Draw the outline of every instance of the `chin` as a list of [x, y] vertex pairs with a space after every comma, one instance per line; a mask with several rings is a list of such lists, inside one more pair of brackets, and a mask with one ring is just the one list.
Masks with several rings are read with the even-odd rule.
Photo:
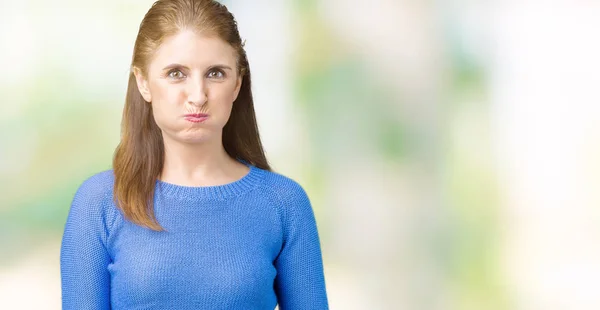
[[192, 135], [188, 135], [186, 136], [180, 137], [178, 140], [181, 142], [189, 144], [195, 144], [204, 143], [209, 141], [213, 139], [212, 135], [198, 135], [190, 136]]
[[181, 142], [192, 144], [202, 143], [210, 141], [218, 137], [217, 136], [217, 135], [213, 133], [209, 132], [188, 132], [182, 134], [177, 137]]
[[180, 128], [175, 129], [175, 128], [166, 131], [162, 131], [164, 138], [168, 137], [169, 140], [187, 144], [196, 144], [205, 143], [211, 141], [215, 139], [220, 139], [221, 135], [220, 132], [207, 128]]

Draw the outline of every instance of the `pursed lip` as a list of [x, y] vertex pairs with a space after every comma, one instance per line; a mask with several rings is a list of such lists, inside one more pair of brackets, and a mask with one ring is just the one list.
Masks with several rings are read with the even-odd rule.
[[188, 117], [199, 118], [206, 117], [210, 116], [208, 114], [200, 113], [196, 113], [192, 114], [188, 114], [184, 115], [184, 117]]
[[188, 114], [184, 115], [184, 119], [189, 122], [194, 123], [202, 123], [207, 120], [209, 116], [208, 114], [200, 113], [190, 113], [192, 114]]

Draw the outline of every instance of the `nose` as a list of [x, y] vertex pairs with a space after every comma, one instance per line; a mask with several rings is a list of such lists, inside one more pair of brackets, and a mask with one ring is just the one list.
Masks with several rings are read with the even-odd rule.
[[204, 104], [207, 100], [208, 96], [207, 94], [207, 90], [201, 78], [200, 80], [194, 79], [190, 79], [190, 82], [187, 88], [187, 99], [188, 103], [196, 106], [200, 106]]

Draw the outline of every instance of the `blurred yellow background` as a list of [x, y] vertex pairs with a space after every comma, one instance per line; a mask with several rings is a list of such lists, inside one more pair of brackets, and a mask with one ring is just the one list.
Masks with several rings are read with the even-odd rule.
[[[251, 66], [257, 116], [267, 155], [275, 170], [302, 183], [313, 202], [320, 233], [331, 309], [450, 309], [455, 310], [506, 309], [600, 309], [600, 68], [600, 3], [596, 1], [494, 1], [324, 0], [234, 1], [223, 1], [236, 16]], [[74, 192], [85, 178], [109, 167], [119, 136], [119, 127], [133, 45], [140, 21], [153, 1], [0, 0], [0, 299], [5, 309], [60, 309], [59, 251], [62, 231]]]

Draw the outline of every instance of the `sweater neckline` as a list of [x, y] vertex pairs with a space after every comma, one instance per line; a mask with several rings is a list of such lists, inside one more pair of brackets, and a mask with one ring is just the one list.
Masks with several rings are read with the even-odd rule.
[[245, 176], [235, 181], [221, 185], [209, 186], [186, 186], [165, 182], [159, 179], [156, 180], [155, 187], [156, 191], [160, 191], [160, 193], [166, 195], [186, 200], [191, 199], [195, 200], [199, 199], [206, 200], [221, 200], [240, 195], [254, 188], [259, 182], [262, 176], [261, 169], [243, 160], [238, 160], [250, 168], [249, 169]]

